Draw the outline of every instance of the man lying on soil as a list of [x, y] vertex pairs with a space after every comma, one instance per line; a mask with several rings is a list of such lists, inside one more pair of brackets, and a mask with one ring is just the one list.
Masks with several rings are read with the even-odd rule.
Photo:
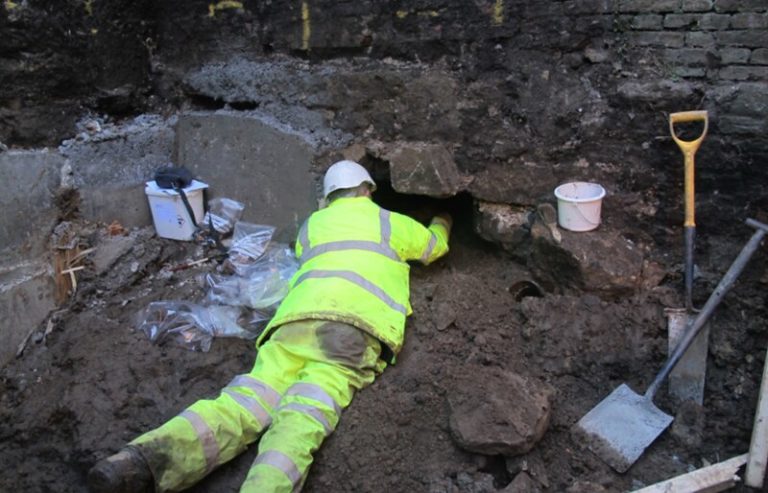
[[300, 229], [295, 252], [302, 265], [292, 280], [290, 290], [256, 344], [258, 353], [251, 373], [236, 376], [216, 399], [199, 401], [158, 428], [136, 438], [116, 454], [97, 463], [89, 473], [89, 484], [93, 492], [120, 493], [180, 491], [193, 485], [211, 471], [240, 453], [261, 437], [257, 454], [240, 492], [299, 492], [306, 478], [315, 451], [338, 424], [342, 409], [348, 406], [355, 392], [370, 384], [402, 348], [406, 316], [410, 314], [408, 260], [418, 260], [427, 265], [447, 253], [452, 219], [447, 213], [434, 217], [428, 229], [409, 217], [382, 209], [370, 199], [376, 185], [364, 167], [352, 161], [340, 161], [331, 166], [324, 177], [324, 195], [330, 205], [312, 214]]

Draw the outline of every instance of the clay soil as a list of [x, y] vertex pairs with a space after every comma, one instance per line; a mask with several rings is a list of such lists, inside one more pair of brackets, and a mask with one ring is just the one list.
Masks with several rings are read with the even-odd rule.
[[[523, 470], [539, 490], [557, 492], [627, 491], [747, 452], [766, 343], [764, 296], [765, 250], [760, 250], [742, 279], [718, 310], [712, 322], [706, 398], [703, 409], [673, 406], [662, 390], [656, 402], [677, 417], [676, 426], [662, 435], [627, 473], [619, 475], [569, 436], [570, 427], [622, 381], [643, 392], [666, 356], [666, 324], [663, 307], [680, 305], [679, 275], [671, 275], [658, 288], [609, 302], [587, 293], [553, 293], [515, 298], [509, 287], [530, 277], [527, 271], [494, 246], [477, 239], [467, 224], [458, 224], [449, 256], [429, 267], [412, 267], [412, 302], [415, 312], [408, 322], [407, 344], [396, 366], [389, 368], [372, 386], [360, 392], [342, 418], [340, 426], [320, 450], [305, 488], [306, 492], [488, 492], [502, 490]], [[152, 300], [201, 300], [200, 275], [214, 267], [210, 264], [170, 274], [166, 268], [203, 254], [197, 245], [155, 238], [150, 229], [129, 232], [133, 245], [108, 269], [97, 276], [91, 268], [81, 271], [76, 295], [52, 317], [51, 332], [43, 338], [46, 323], [31, 338], [23, 354], [0, 373], [0, 491], [49, 492], [84, 492], [88, 467], [137, 435], [169, 419], [199, 398], [212, 397], [236, 374], [249, 371], [255, 354], [252, 342], [238, 339], [216, 339], [209, 353], [199, 353], [172, 346], [155, 346], [136, 328], [135, 315]], [[468, 387], [465, 376], [492, 366], [553, 387], [551, 420], [543, 438], [530, 452], [515, 459], [470, 453], [458, 448], [450, 433], [448, 398], [458, 393], [481, 401], [486, 397], [483, 381]], [[733, 239], [706, 243], [697, 290], [705, 299], [742, 245]], [[191, 492], [236, 492], [256, 452], [255, 447], [216, 471]], [[99, 248], [108, 240], [103, 225], [80, 225], [84, 246]]]

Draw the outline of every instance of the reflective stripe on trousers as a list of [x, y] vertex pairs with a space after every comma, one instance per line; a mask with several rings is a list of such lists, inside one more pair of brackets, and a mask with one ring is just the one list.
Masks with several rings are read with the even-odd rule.
[[[158, 492], [178, 491], [192, 486], [214, 468], [233, 458], [261, 436], [258, 456], [251, 469], [241, 491], [295, 492], [300, 489], [311, 464], [313, 453], [337, 426], [342, 408], [348, 405], [355, 391], [368, 385], [383, 367], [380, 358], [380, 344], [376, 339], [348, 325], [345, 330], [322, 321], [303, 321], [284, 325], [278, 328], [270, 340], [261, 347], [252, 371], [248, 374], [236, 376], [216, 399], [199, 401], [160, 427], [139, 437], [130, 443], [141, 452], [152, 470]], [[327, 356], [325, 348], [336, 348], [340, 346], [348, 349], [348, 359], [342, 363]]]
[[[277, 411], [277, 416], [293, 424], [301, 419], [307, 417], [314, 421], [322, 427], [323, 437], [316, 436], [320, 442], [332, 432], [341, 415], [341, 409], [332, 397], [318, 385], [310, 383], [300, 382], [291, 386], [286, 392], [283, 398], [284, 403]], [[277, 484], [283, 484], [286, 491], [296, 492], [301, 489], [306, 470], [302, 470], [288, 454], [275, 449], [264, 450], [260, 446], [260, 451], [253, 463], [241, 491], [246, 493], [252, 489], [256, 491], [264, 491], [264, 486], [269, 485], [267, 489], [274, 492], [275, 482], [269, 475], [275, 476], [275, 471], [279, 471]], [[316, 404], [291, 402], [295, 398], [302, 398], [306, 402], [312, 402]], [[332, 413], [332, 421], [329, 420], [325, 413]], [[309, 428], [311, 423], [305, 423], [303, 429]], [[293, 417], [298, 419], [291, 419], [290, 413], [296, 413]], [[301, 426], [291, 426], [291, 428], [303, 428]], [[306, 430], [302, 435], [307, 436]], [[311, 434], [318, 435], [316, 431]]]
[[355, 391], [368, 385], [374, 379], [380, 360], [380, 344], [376, 339], [354, 328], [347, 326], [346, 330], [337, 323], [307, 321], [287, 324], [279, 328], [269, 342], [290, 343], [293, 339], [301, 341], [304, 330], [311, 330], [318, 334], [318, 348], [322, 354], [333, 354], [341, 346], [347, 348], [347, 355], [360, 355], [354, 359], [345, 359], [344, 365], [337, 360], [320, 361], [308, 358], [300, 373], [301, 377], [286, 389], [275, 413], [273, 423], [261, 439], [258, 454], [240, 491], [244, 493], [270, 492], [279, 493], [294, 493], [300, 490], [307, 475], [315, 452], [326, 438], [337, 426], [343, 408], [350, 402]]
[[144, 456], [153, 471], [158, 491], [176, 491], [193, 485], [212, 470], [241, 453], [249, 444], [254, 442], [271, 423], [274, 410], [282, 397], [280, 393], [269, 384], [248, 374], [236, 376], [215, 400], [200, 400], [162, 426], [139, 437], [131, 442]]

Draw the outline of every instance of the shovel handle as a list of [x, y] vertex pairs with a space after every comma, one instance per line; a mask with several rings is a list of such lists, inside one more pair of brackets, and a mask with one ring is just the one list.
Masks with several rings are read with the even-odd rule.
[[674, 368], [702, 328], [707, 322], [722, 299], [731, 288], [758, 247], [763, 238], [768, 232], [768, 226], [752, 219], [747, 219], [747, 224], [757, 229], [736, 258], [711, 295], [691, 326], [687, 329], [682, 338], [667, 361], [645, 393], [645, 398], [652, 400], [662, 382]]
[[[694, 156], [701, 144], [708, 131], [708, 112], [703, 110], [672, 113], [669, 116], [669, 122], [670, 132], [673, 139], [683, 152], [685, 160], [685, 221], [684, 225], [687, 227], [695, 227], [694, 184]], [[694, 122], [696, 121], [704, 121], [704, 127], [700, 136], [691, 141], [682, 140], [676, 134], [674, 126], [677, 123]]]

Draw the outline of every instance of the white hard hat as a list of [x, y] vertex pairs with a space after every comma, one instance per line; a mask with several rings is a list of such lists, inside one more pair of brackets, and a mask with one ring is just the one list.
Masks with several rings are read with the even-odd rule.
[[324, 177], [323, 188], [323, 195], [326, 199], [329, 194], [337, 190], [342, 189], [353, 188], [365, 182], [371, 184], [372, 190], [376, 190], [376, 185], [367, 170], [359, 164], [353, 161], [348, 160], [344, 160], [335, 163], [328, 169]]

